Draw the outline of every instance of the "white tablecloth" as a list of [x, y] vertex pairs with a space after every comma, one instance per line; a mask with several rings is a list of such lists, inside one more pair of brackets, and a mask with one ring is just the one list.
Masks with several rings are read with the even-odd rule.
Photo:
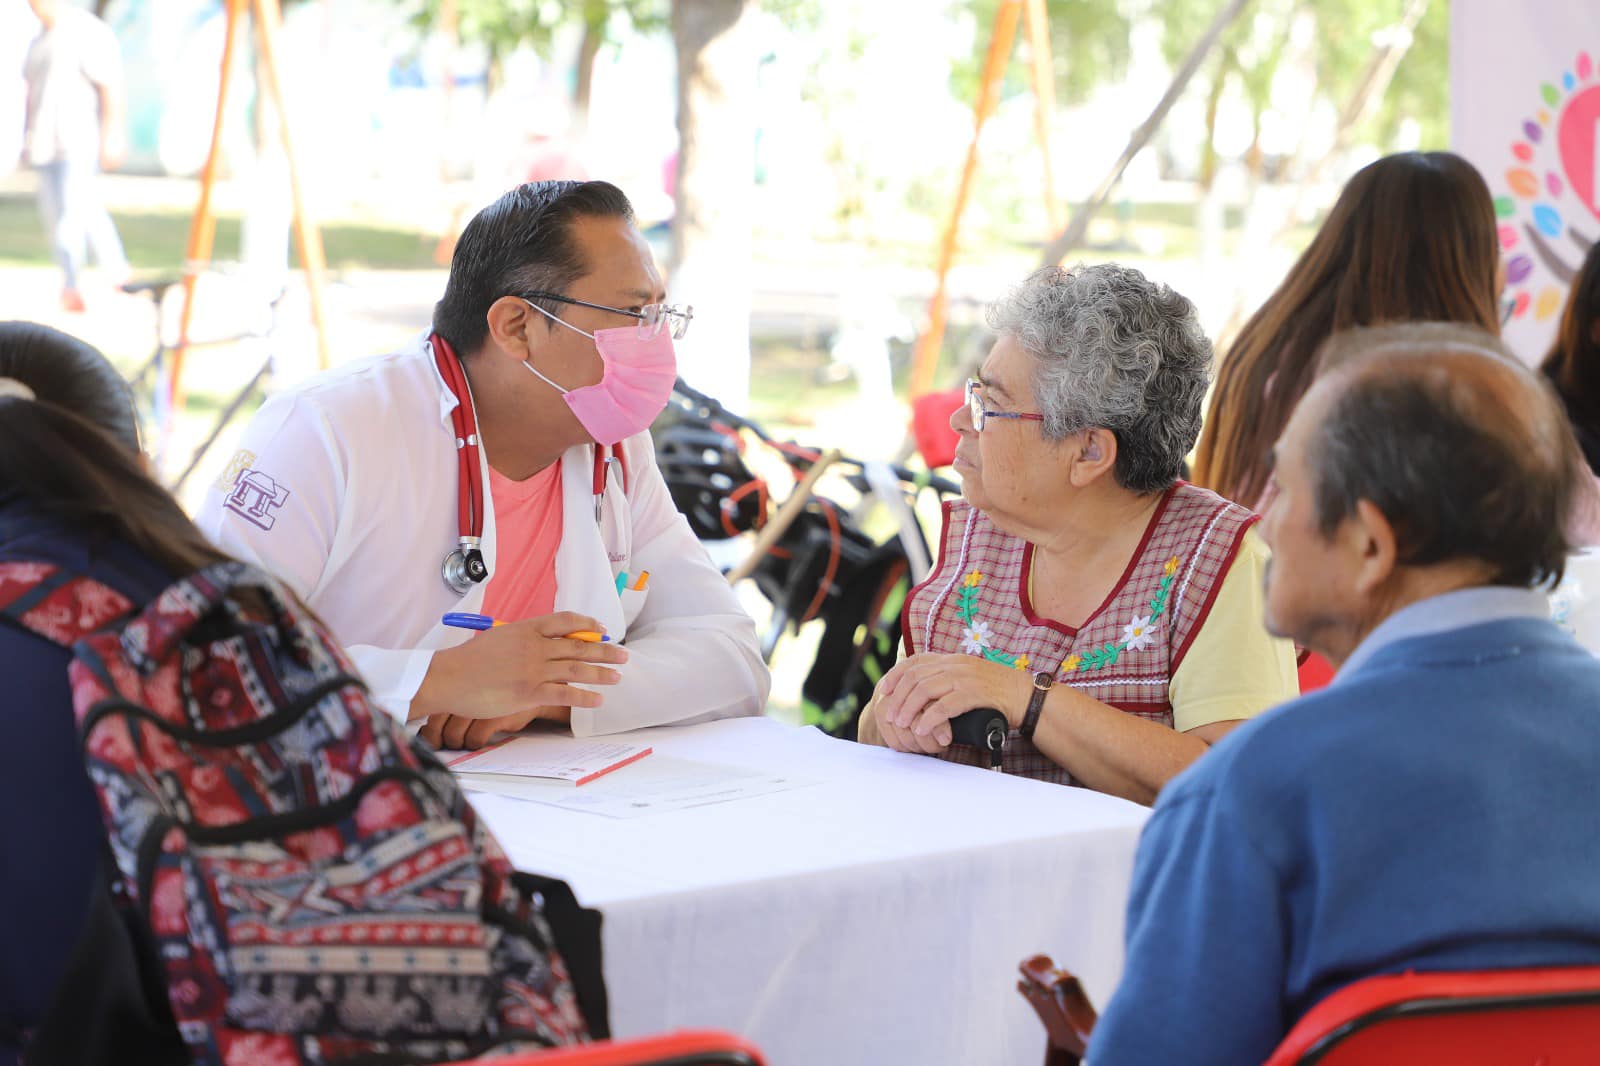
[[698, 1025], [729, 1029], [757, 1042], [774, 1066], [1033, 1064], [1043, 1059], [1043, 1029], [1014, 988], [1017, 964], [1030, 953], [1046, 952], [1081, 976], [1095, 1002], [1103, 1006], [1120, 974], [1125, 906], [1137, 834], [1147, 814], [1143, 807], [1098, 794], [848, 743], [765, 719], [741, 719], [630, 734], [665, 755], [775, 770], [822, 781], [807, 788], [622, 821], [501, 796], [474, 794], [472, 800], [519, 867], [567, 879], [583, 903], [603, 911], [605, 964], [614, 1034], [621, 1038]]
[[1552, 617], [1560, 624], [1574, 634], [1580, 644], [1592, 651], [1600, 653], [1600, 547], [1587, 547], [1568, 556], [1564, 579], [1552, 593]]

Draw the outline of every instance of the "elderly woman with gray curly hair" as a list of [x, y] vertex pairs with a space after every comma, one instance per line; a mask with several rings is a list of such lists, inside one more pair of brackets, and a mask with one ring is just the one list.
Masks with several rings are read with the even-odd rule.
[[1010, 773], [1092, 788], [1149, 804], [1166, 783], [1241, 721], [1298, 694], [1294, 647], [1268, 635], [1263, 625], [1263, 580], [1268, 558], [1249, 510], [1180, 480], [1185, 457], [1197, 439], [1213, 353], [1188, 299], [1128, 268], [1104, 265], [1038, 271], [990, 311], [990, 324], [999, 336], [951, 423], [961, 438], [954, 460], [965, 500], [946, 505], [939, 564], [906, 601], [904, 658], [880, 682], [860, 724], [863, 741], [970, 763], [981, 761], [977, 749], [953, 744], [950, 719], [973, 708], [992, 707], [1005, 713], [1010, 727], [1002, 768]]

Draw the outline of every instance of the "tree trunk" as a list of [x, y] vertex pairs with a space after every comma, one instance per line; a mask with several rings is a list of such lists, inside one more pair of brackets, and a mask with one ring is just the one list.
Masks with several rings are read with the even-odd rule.
[[586, 132], [592, 91], [594, 69], [599, 50], [604, 42], [605, 30], [605, 14], [603, 8], [597, 20], [592, 12], [586, 12], [583, 31], [575, 64], [575, 80], [572, 100], [573, 106], [572, 132], [574, 137], [580, 137]]
[[1203, 193], [1208, 193], [1215, 181], [1219, 167], [1219, 159], [1215, 144], [1216, 128], [1221, 104], [1231, 67], [1228, 56], [1225, 51], [1219, 58], [1215, 76], [1207, 94], [1205, 116], [1205, 138], [1198, 177], [1198, 182]]
[[1221, 203], [1217, 182], [1221, 161], [1215, 145], [1216, 128], [1220, 107], [1233, 66], [1230, 52], [1225, 47], [1219, 54], [1214, 79], [1207, 94], [1205, 117], [1205, 139], [1197, 181], [1198, 193], [1195, 205], [1195, 221], [1198, 259], [1206, 276], [1212, 276], [1222, 258], [1225, 223], [1225, 206]]
[[240, 233], [240, 258], [245, 274], [265, 292], [279, 290], [288, 283], [290, 264], [290, 228], [294, 214], [290, 195], [288, 161], [283, 148], [280, 125], [285, 120], [268, 89], [260, 35], [252, 34], [249, 56], [254, 99], [250, 114], [252, 153], [249, 169], [241, 178], [247, 192]]
[[1066, 229], [1048, 244], [1040, 261], [1042, 266], [1054, 266], [1083, 241], [1093, 217], [1104, 204], [1128, 165], [1149, 143], [1201, 64], [1223, 34], [1248, 4], [1250, 0], [1228, 0], [1227, 6], [1220, 10], [1208, 28], [1175, 73], [1164, 95], [1148, 117], [1132, 134], [1124, 151], [1096, 190], [1074, 215]]
[[1296, 180], [1300, 191], [1279, 231], [1280, 238], [1288, 233], [1302, 218], [1306, 209], [1305, 195], [1321, 182], [1329, 169], [1343, 156], [1358, 125], [1387, 89], [1413, 41], [1413, 32], [1429, 7], [1429, 0], [1409, 0], [1399, 22], [1391, 31], [1390, 40], [1375, 51], [1351, 95], [1339, 113], [1333, 145]]
[[[1320, 185], [1326, 174], [1348, 149], [1351, 138], [1358, 124], [1387, 89], [1412, 42], [1412, 33], [1426, 11], [1430, 0], [1409, 0], [1389, 42], [1377, 48], [1340, 112], [1332, 146], [1300, 174], [1294, 172], [1301, 145], [1297, 145], [1284, 169], [1296, 191], [1278, 221], [1275, 229], [1258, 231], [1248, 226], [1239, 254], [1240, 261], [1251, 261], [1266, 253], [1270, 247], [1282, 244], [1309, 213], [1311, 195]], [[1242, 283], [1236, 288], [1229, 316], [1215, 334], [1219, 351], [1244, 324], [1247, 308]]]
[[673, 0], [671, 20], [678, 65], [678, 148], [669, 289], [675, 301], [699, 305], [693, 329], [679, 346], [680, 371], [690, 383], [708, 391], [736, 410], [748, 402], [755, 136], [756, 55], [745, 39], [750, 0]]

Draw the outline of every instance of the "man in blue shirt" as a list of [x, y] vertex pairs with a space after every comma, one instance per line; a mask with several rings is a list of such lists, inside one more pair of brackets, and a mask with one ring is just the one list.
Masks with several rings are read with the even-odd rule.
[[1336, 988], [1380, 972], [1600, 964], [1600, 818], [1594, 801], [1600, 774], [1600, 663], [1552, 623], [1541, 589], [1559, 578], [1569, 546], [1565, 530], [1583, 482], [1577, 449], [1554, 395], [1485, 333], [1379, 330], [1356, 338], [1355, 353], [1308, 392], [1277, 444], [1274, 497], [1262, 527], [1274, 553], [1266, 589], [1268, 625], [1340, 666], [1333, 684], [1243, 725], [1162, 792], [1140, 842], [1128, 917], [1126, 973], [1088, 1048], [1094, 1065], [1262, 1062], [1302, 1014]]

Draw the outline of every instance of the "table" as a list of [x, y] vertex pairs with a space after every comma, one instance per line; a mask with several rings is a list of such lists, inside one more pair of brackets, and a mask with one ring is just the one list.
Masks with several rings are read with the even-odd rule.
[[1104, 1005], [1120, 974], [1125, 907], [1137, 835], [1148, 813], [1144, 807], [1107, 796], [856, 744], [760, 717], [630, 733], [660, 754], [774, 770], [819, 780], [805, 788], [622, 821], [498, 795], [473, 794], [473, 802], [518, 867], [567, 879], [582, 902], [604, 913], [603, 945], [614, 1035], [624, 1037], [694, 1026], [729, 1029], [757, 1042], [774, 1066], [1001, 1064], [1042, 1062], [1044, 1031], [1014, 988], [1018, 962], [1042, 951], [1079, 974], [1097, 1005]]

